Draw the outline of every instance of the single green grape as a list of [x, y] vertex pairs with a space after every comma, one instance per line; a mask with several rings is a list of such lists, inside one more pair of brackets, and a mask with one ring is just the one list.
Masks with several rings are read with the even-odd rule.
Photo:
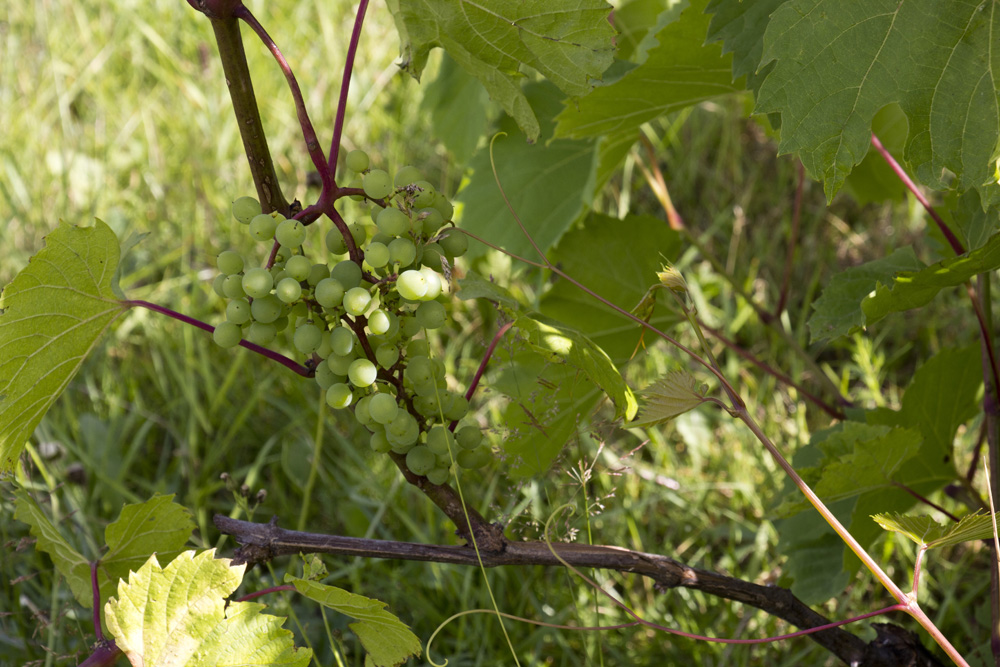
[[357, 173], [361, 173], [369, 168], [370, 160], [368, 155], [364, 150], [356, 149], [349, 152], [345, 159], [345, 164], [347, 168]]
[[224, 348], [231, 348], [238, 345], [242, 337], [242, 331], [240, 325], [230, 322], [223, 322], [214, 328], [213, 339], [215, 343]]
[[438, 243], [434, 242], [423, 245], [423, 254], [421, 260], [423, 265], [421, 268], [427, 268], [437, 272], [443, 271], [443, 266], [442, 261], [444, 257], [444, 251]]
[[213, 291], [221, 298], [227, 298], [223, 288], [224, 282], [228, 277], [224, 274], [220, 273], [214, 278], [212, 286]]
[[460, 467], [467, 469], [475, 469], [480, 468], [487, 464], [492, 458], [492, 453], [488, 446], [483, 446], [475, 449], [459, 451], [456, 459]]
[[[411, 339], [406, 344], [406, 353], [408, 358], [423, 357], [430, 357], [430, 347], [429, 342], [425, 339]], [[428, 365], [428, 377], [433, 379], [433, 365]], [[416, 363], [425, 363], [422, 361]]]
[[422, 327], [428, 329], [434, 329], [441, 328], [446, 323], [447, 317], [445, 307], [439, 301], [425, 301], [419, 306], [415, 312], [415, 317]]
[[405, 378], [410, 381], [413, 385], [420, 385], [429, 383], [434, 381], [433, 366], [430, 359], [425, 356], [414, 356], [408, 358], [407, 365], [404, 374]]
[[375, 353], [376, 360], [381, 367], [388, 370], [399, 360], [399, 349], [394, 343], [383, 343], [376, 348]]
[[278, 223], [276, 219], [270, 214], [261, 214], [256, 216], [251, 220], [249, 230], [250, 234], [255, 240], [263, 242], [272, 240]]
[[354, 354], [343, 355], [331, 354], [325, 359], [328, 366], [335, 374], [346, 377], [348, 373], [351, 364], [356, 358]]
[[325, 235], [325, 240], [328, 252], [335, 255], [342, 255], [348, 252], [348, 248], [343, 235], [338, 228], [334, 227]]
[[412, 184], [418, 188], [418, 191], [414, 198], [413, 204], [415, 208], [420, 209], [431, 206], [436, 196], [436, 192], [432, 184], [425, 180], [419, 180]]
[[460, 393], [448, 391], [445, 396], [443, 403], [443, 412], [446, 420], [451, 421], [456, 421], [462, 419], [468, 413], [470, 406], [468, 400]]
[[277, 327], [273, 324], [265, 323], [254, 321], [247, 330], [247, 339], [252, 342], [259, 345], [265, 346], [271, 343], [275, 338], [277, 334]]
[[289, 219], [283, 221], [277, 225], [275, 232], [275, 239], [283, 246], [294, 248], [300, 247], [304, 242], [306, 238], [306, 228], [299, 220]]
[[387, 332], [390, 326], [390, 320], [388, 315], [382, 309], [377, 309], [368, 316], [368, 327], [371, 332], [376, 335], [381, 335]]
[[262, 212], [260, 203], [253, 197], [245, 196], [239, 198], [233, 202], [232, 211], [234, 218], [244, 225], [250, 224], [251, 220]]
[[479, 446], [483, 439], [481, 430], [477, 426], [471, 425], [466, 425], [458, 429], [455, 433], [455, 438], [459, 446], [463, 449], [468, 450], [472, 450]]
[[239, 274], [235, 274], [226, 277], [223, 282], [223, 292], [225, 297], [231, 299], [238, 299], [245, 296], [245, 291], [242, 285], [243, 276]]
[[426, 207], [419, 210], [417, 216], [423, 220], [424, 224], [424, 229], [429, 232], [432, 230], [438, 230], [444, 222], [444, 219], [441, 214], [437, 209], [430, 207]]
[[365, 225], [359, 222], [355, 222], [348, 226], [348, 228], [356, 245], [360, 246], [364, 244], [368, 235], [368, 226]]
[[221, 272], [227, 275], [232, 275], [242, 273], [244, 266], [244, 261], [242, 257], [238, 252], [231, 250], [226, 250], [219, 254], [217, 258], [217, 266]]
[[273, 278], [270, 272], [266, 269], [257, 267], [249, 270], [243, 275], [241, 282], [242, 287], [246, 294], [252, 298], [256, 299], [261, 298], [269, 294], [273, 286]]
[[297, 326], [302, 323], [302, 321], [309, 318], [309, 312], [310, 312], [308, 304], [304, 301], [299, 301], [290, 306], [289, 317], [293, 318]]
[[421, 300], [429, 301], [437, 298], [442, 293], [444, 285], [440, 275], [432, 269], [427, 266], [423, 266], [419, 269], [427, 281], [428, 288]]
[[343, 285], [335, 278], [330, 277], [320, 280], [317, 284], [314, 291], [314, 296], [317, 302], [324, 308], [334, 308], [341, 305], [345, 291]]
[[345, 290], [356, 287], [361, 283], [362, 275], [361, 267], [352, 260], [344, 260], [337, 263], [331, 270], [331, 277], [339, 281]]
[[348, 407], [351, 403], [353, 399], [353, 393], [351, 389], [348, 385], [341, 383], [332, 384], [327, 390], [326, 395], [326, 402], [331, 408], [338, 409], [342, 409]]
[[423, 476], [430, 472], [436, 466], [436, 456], [425, 446], [419, 445], [412, 448], [406, 455], [406, 464], [408, 469], [416, 475]]
[[389, 243], [388, 247], [390, 255], [390, 262], [398, 265], [401, 267], [406, 267], [413, 263], [416, 258], [416, 248], [413, 242], [407, 238], [397, 238]]
[[468, 249], [468, 236], [456, 228], [452, 227], [441, 231], [438, 243], [445, 252], [446, 256], [450, 259], [464, 255]]
[[376, 429], [372, 434], [369, 443], [372, 450], [377, 453], [388, 453], [391, 449], [391, 445], [388, 440], [384, 429]]
[[430, 418], [434, 418], [438, 416], [440, 409], [440, 404], [437, 395], [437, 386], [433, 383], [419, 385], [418, 395], [413, 398], [413, 403], [414, 407], [420, 415]]
[[442, 193], [438, 192], [435, 197], [434, 201], [431, 206], [439, 211], [444, 220], [451, 220], [454, 213], [454, 208], [450, 201]]
[[331, 330], [329, 339], [331, 351], [334, 354], [342, 357], [350, 354], [354, 351], [355, 335], [351, 329], [345, 326], [340, 326]]
[[374, 424], [370, 412], [370, 406], [371, 396], [364, 396], [355, 403], [354, 414], [356, 421], [361, 425], [367, 427], [370, 425], [374, 426]]
[[329, 267], [325, 264], [316, 263], [311, 266], [310, 271], [306, 279], [307, 283], [311, 286], [314, 287], [322, 280], [330, 276], [330, 272]]
[[372, 268], [379, 269], [384, 267], [390, 262], [390, 253], [388, 248], [385, 244], [375, 241], [371, 241], [365, 249], [365, 260]]
[[441, 467], [436, 467], [429, 471], [425, 476], [430, 483], [436, 485], [441, 485], [446, 483], [450, 477], [450, 472], [447, 468]]
[[383, 199], [389, 195], [392, 191], [392, 182], [388, 173], [383, 170], [377, 169], [373, 169], [363, 176], [363, 186], [365, 193], [369, 198], [379, 200]]
[[371, 397], [369, 404], [369, 411], [373, 420], [378, 423], [383, 425], [391, 423], [395, 418], [399, 409], [396, 399], [392, 394], [386, 393], [377, 393]]
[[390, 207], [381, 211], [378, 215], [376, 222], [378, 229], [383, 233], [393, 237], [398, 237], [404, 235], [410, 228], [410, 221], [407, 215], [395, 207]]
[[397, 437], [402, 437], [414, 430], [419, 433], [419, 425], [414, 417], [404, 410], [399, 410], [396, 416], [390, 423], [386, 425], [386, 431], [388, 436], [390, 434]]
[[348, 290], [345, 294], [343, 300], [344, 307], [347, 313], [353, 316], [361, 316], [370, 304], [372, 299], [368, 290], [362, 287], [355, 287]]
[[303, 355], [310, 355], [318, 348], [322, 340], [322, 331], [316, 325], [307, 323], [296, 328], [293, 338], [293, 343], [296, 349]]
[[282, 305], [280, 300], [274, 295], [268, 295], [263, 297], [254, 299], [251, 305], [251, 312], [253, 319], [257, 322], [265, 324], [275, 323], [277, 329], [276, 321], [282, 316]]
[[300, 282], [305, 281], [308, 277], [313, 265], [309, 259], [303, 255], [293, 255], [285, 263], [284, 269], [291, 277]]
[[401, 273], [397, 279], [396, 284], [396, 288], [399, 294], [405, 299], [413, 301], [419, 300], [427, 291], [427, 282], [425, 276], [416, 270], [408, 270]]
[[353, 361], [348, 369], [348, 377], [352, 384], [358, 387], [366, 387], [372, 385], [375, 381], [377, 377], [377, 367], [369, 360], [365, 358], [360, 358]]
[[301, 296], [302, 290], [300, 283], [295, 278], [287, 277], [277, 283], [275, 290], [275, 294], [280, 301], [287, 304], [291, 304], [297, 302]]
[[228, 303], [226, 309], [226, 315], [227, 321], [240, 326], [250, 320], [251, 314], [251, 310], [249, 302], [245, 299], [235, 299]]
[[315, 380], [322, 390], [326, 391], [331, 386], [336, 383], [343, 382], [344, 378], [334, 373], [325, 363], [321, 363], [316, 367], [315, 374]]
[[394, 184], [396, 188], [401, 188], [419, 181], [423, 180], [423, 175], [420, 170], [413, 166], [405, 166], [396, 171], [394, 178]]

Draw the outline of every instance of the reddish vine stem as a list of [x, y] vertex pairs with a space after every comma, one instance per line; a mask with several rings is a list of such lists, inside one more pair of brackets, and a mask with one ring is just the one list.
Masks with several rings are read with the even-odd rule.
[[100, 589], [98, 579], [98, 569], [99, 561], [92, 561], [90, 564], [91, 583], [93, 600], [93, 620], [95, 631], [95, 635], [98, 642], [105, 641], [100, 618], [101, 602]]
[[951, 520], [957, 523], [959, 518], [938, 504], [932, 501], [928, 498], [920, 494], [908, 486], [898, 482], [893, 481], [892, 485], [902, 490], [910, 495], [918, 501], [940, 512], [946, 516]]
[[779, 318], [786, 307], [795, 255], [797, 248], [801, 217], [801, 213], [805, 176], [804, 167], [800, 160], [797, 164], [797, 184], [793, 208], [793, 213], [787, 248], [785, 267], [778, 301], [773, 314], [773, 318]]
[[362, 27], [368, 4], [368, 0], [360, 0], [347, 53], [334, 125], [334, 132], [330, 147], [328, 169], [332, 174], [336, 171], [344, 124], [349, 87]]
[[513, 326], [513, 322], [508, 322], [501, 327], [494, 336], [482, 359], [478, 368], [466, 392], [465, 397], [467, 400], [471, 400], [484, 373], [488, 363], [497, 345], [505, 333]]
[[[122, 304], [129, 307], [142, 307], [162, 314], [213, 334], [215, 327], [206, 323], [163, 306], [142, 300], [124, 300]], [[304, 377], [311, 377], [315, 374], [313, 370], [281, 354], [246, 340], [240, 340], [239, 345], [270, 359], [288, 368], [294, 372]]]

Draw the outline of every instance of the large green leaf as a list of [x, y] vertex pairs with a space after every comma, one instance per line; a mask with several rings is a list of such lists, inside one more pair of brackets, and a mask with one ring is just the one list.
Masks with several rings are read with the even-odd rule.
[[[508, 116], [500, 121], [500, 130], [508, 135], [498, 137], [493, 144], [493, 153], [499, 178], [512, 207], [543, 252], [548, 251], [591, 205], [597, 184], [596, 177], [597, 150], [593, 141], [559, 140], [528, 144]], [[461, 204], [460, 223], [463, 228], [513, 253], [536, 262], [539, 257], [518, 226], [501, 193], [492, 170], [489, 147], [485, 147], [472, 159], [470, 180], [456, 198]], [[524, 92], [541, 112], [543, 140], [551, 136], [551, 119], [560, 109], [562, 96], [552, 84], [527, 85]], [[475, 257], [487, 252], [484, 245], [472, 242], [467, 256]]]
[[1000, 266], [1000, 234], [995, 234], [982, 247], [957, 257], [948, 258], [928, 267], [913, 271], [905, 271], [895, 274], [888, 284], [878, 281], [874, 293], [867, 296], [861, 304], [866, 324], [877, 322], [889, 314], [920, 307], [931, 301], [938, 292], [945, 288], [961, 284], [978, 274], [994, 270]]
[[441, 140], [459, 165], [467, 164], [482, 138], [487, 135], [490, 118], [494, 113], [486, 92], [476, 79], [458, 66], [453, 59], [445, 55], [442, 59], [437, 77], [423, 88], [421, 109], [430, 121], [435, 137]]
[[[657, 273], [664, 264], [675, 261], [680, 251], [680, 236], [663, 221], [649, 216], [630, 215], [621, 220], [600, 214], [591, 214], [581, 228], [569, 231], [552, 254], [552, 259], [564, 272], [609, 301], [629, 311], [637, 306], [650, 286], [657, 284]], [[641, 335], [649, 345], [656, 341], [650, 333], [643, 334], [640, 327], [565, 280], [556, 280], [554, 285], [542, 298], [539, 309], [542, 313], [581, 331], [598, 345], [619, 365], [625, 363], [636, 350]], [[674, 311], [665, 306], [658, 306], [650, 322], [662, 330], [669, 328], [679, 320]]]
[[116, 297], [112, 285], [120, 254], [118, 238], [106, 224], [99, 220], [89, 226], [61, 225], [46, 238], [46, 245], [4, 290], [0, 299], [0, 473], [11, 470], [32, 432], [50, 406], [66, 387], [103, 334], [125, 308]]
[[756, 91], [770, 67], [758, 69], [763, 51], [765, 30], [771, 15], [785, 0], [756, 0], [752, 3], [741, 0], [710, 0], [705, 12], [712, 15], [707, 35], [706, 43], [723, 42], [722, 54], [732, 53], [732, 76], [734, 80], [746, 76], [749, 89]]
[[559, 116], [556, 136], [577, 138], [633, 130], [656, 117], [722, 95], [745, 90], [742, 81], [732, 82], [732, 55], [722, 55], [721, 45], [703, 45], [711, 18], [703, 12], [708, 0], [695, 0], [678, 17], [655, 35], [659, 44], [650, 50], [644, 63], [633, 69], [610, 85], [600, 86], [584, 98], [569, 102]]
[[979, 188], [988, 203], [1000, 197], [993, 172], [1000, 127], [997, 82], [1000, 54], [994, 47], [995, 35], [1000, 29], [1000, 9], [996, 4], [967, 0], [943, 2], [899, 2], [895, 0], [875, 0], [865, 3], [846, 3], [835, 0], [790, 0], [773, 12], [766, 31], [761, 65], [775, 64], [759, 89], [757, 113], [781, 113], [781, 153], [797, 152], [810, 175], [824, 180], [828, 199], [839, 189], [850, 170], [863, 159], [869, 147], [872, 118], [887, 104], [898, 103], [909, 120], [909, 132], [904, 155], [919, 182], [937, 189], [946, 188], [946, 171], [956, 174], [961, 189]]
[[284, 582], [293, 584], [298, 592], [323, 605], [358, 620], [349, 626], [358, 636], [367, 654], [365, 662], [367, 667], [393, 667], [403, 664], [409, 657], [421, 655], [421, 643], [418, 637], [397, 617], [386, 610], [384, 602], [348, 592], [339, 588], [286, 574]]
[[227, 602], [226, 598], [241, 584], [246, 565], [232, 567], [229, 559], [214, 559], [214, 549], [195, 555], [193, 551], [184, 552], [162, 569], [154, 555], [126, 581], [119, 582], [117, 596], [105, 605], [107, 624], [118, 646], [135, 666], [153, 667], [171, 665], [184, 665], [188, 667], [214, 667], [221, 665], [304, 667], [312, 658], [311, 650], [294, 648], [291, 631], [282, 629], [285, 618], [261, 613], [265, 605], [248, 602]]
[[813, 304], [815, 311], [808, 321], [812, 342], [845, 335], [858, 330], [865, 325], [866, 319], [861, 305], [866, 296], [873, 291], [879, 282], [889, 282], [896, 273], [923, 268], [923, 264], [918, 260], [910, 247], [895, 250], [890, 255], [844, 271], [833, 276], [821, 295]]
[[403, 66], [418, 79], [433, 47], [442, 47], [464, 69], [483, 84], [493, 100], [499, 103], [533, 142], [540, 135], [540, 115], [520, 86], [526, 75], [521, 68], [525, 65], [538, 71], [567, 95], [578, 97], [586, 94], [612, 62], [614, 31], [607, 19], [612, 9], [604, 0], [476, 0], [388, 0], [402, 40]]

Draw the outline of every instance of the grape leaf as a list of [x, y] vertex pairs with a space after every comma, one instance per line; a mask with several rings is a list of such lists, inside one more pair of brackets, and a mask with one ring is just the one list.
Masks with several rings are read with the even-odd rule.
[[534, 68], [568, 95], [583, 96], [613, 61], [613, 30], [607, 19], [612, 8], [602, 0], [525, 0], [515, 3], [502, 0], [388, 0], [402, 43], [402, 59], [404, 68], [418, 80], [432, 48], [441, 47], [466, 71], [479, 79], [490, 95], [515, 120], [532, 142], [539, 138], [540, 126], [534, 106], [521, 89], [522, 65]]
[[642, 390], [641, 394], [644, 399], [642, 410], [636, 420], [627, 424], [626, 427], [645, 427], [663, 423], [705, 402], [703, 391], [692, 374], [682, 371], [672, 371], [652, 385]]
[[744, 90], [742, 79], [734, 84], [731, 74], [732, 55], [723, 55], [720, 45], [703, 45], [711, 17], [703, 13], [708, 0], [695, 0], [679, 16], [656, 34], [659, 44], [649, 50], [645, 61], [611, 84], [598, 87], [580, 100], [570, 102], [558, 116], [557, 137], [578, 138], [633, 130], [656, 117], [718, 96]]
[[914, 3], [882, 0], [866, 3], [845, 3], [834, 0], [790, 0], [773, 12], [765, 34], [761, 65], [775, 64], [759, 88], [756, 113], [781, 113], [780, 153], [797, 153], [811, 176], [822, 179], [829, 199], [869, 148], [872, 117], [887, 104], [898, 103], [910, 122], [904, 155], [918, 182], [936, 189], [946, 189], [946, 170], [956, 174], [961, 189], [977, 188], [989, 204], [1000, 198], [993, 170], [1000, 123], [996, 74], [1000, 69], [1000, 56], [992, 46], [994, 34], [1000, 30], [998, 8], [993, 3], [963, 2]]
[[93, 596], [89, 561], [69, 544], [30, 495], [24, 489], [15, 489], [15, 511], [14, 518], [29, 525], [31, 534], [36, 538], [35, 549], [48, 553], [59, 573], [66, 579], [75, 598], [84, 606], [89, 608], [93, 608]]
[[[663, 221], [649, 216], [630, 215], [621, 220], [596, 213], [589, 215], [582, 227], [568, 232], [552, 254], [552, 261], [567, 274], [607, 300], [629, 311], [639, 303], [650, 286], [657, 283], [656, 275], [663, 263], [676, 261], [680, 251], [680, 236]], [[543, 295], [539, 308], [542, 313], [584, 333], [619, 365], [624, 364], [635, 352], [641, 336], [650, 345], [656, 339], [647, 331], [644, 335], [641, 328], [567, 281], [557, 279], [551, 289]], [[660, 305], [649, 322], [662, 331], [671, 327], [679, 320], [675, 311]]]
[[[592, 201], [597, 185], [595, 177], [596, 150], [594, 141], [556, 140], [527, 144], [509, 116], [503, 117], [499, 129], [508, 135], [496, 137], [492, 149], [498, 176], [511, 206], [543, 252], [547, 252], [584, 213]], [[490, 150], [489, 145], [478, 152], [471, 163], [472, 173], [466, 186], [458, 194], [455, 200], [462, 204], [460, 226], [472, 233], [515, 254], [537, 262], [539, 256], [519, 228], [500, 191], [491, 165]], [[553, 84], [539, 83], [525, 86], [525, 93], [539, 110], [543, 119], [542, 139], [551, 137], [552, 119], [560, 107], [562, 96]], [[483, 255], [488, 248], [478, 243], [471, 243], [466, 257], [474, 258]]]
[[870, 517], [885, 530], [900, 533], [919, 545], [925, 545], [929, 548], [959, 544], [967, 541], [993, 538], [993, 517], [989, 514], [975, 513], [964, 516], [958, 523], [953, 523], [946, 526], [940, 524], [927, 515], [876, 514]]
[[707, 35], [706, 45], [719, 41], [723, 42], [722, 55], [732, 53], [732, 79], [747, 76], [747, 87], [755, 92], [770, 69], [770, 65], [758, 70], [764, 47], [764, 34], [771, 15], [786, 0], [756, 0], [752, 3], [741, 0], [710, 0], [705, 12], [712, 15]]
[[484, 278], [473, 271], [468, 271], [464, 277], [458, 280], [459, 289], [457, 295], [461, 300], [485, 299], [507, 308], [517, 310], [522, 306], [509, 291], [492, 281]]
[[119, 242], [113, 231], [101, 220], [89, 226], [72, 226], [64, 223], [46, 237], [46, 245], [3, 291], [0, 297], [0, 473], [11, 470], [31, 434], [47, 410], [68, 384], [102, 335], [126, 309], [113, 293], [112, 282], [119, 260]]
[[102, 600], [114, 594], [118, 581], [127, 577], [129, 572], [138, 569], [154, 552], [162, 564], [172, 561], [188, 542], [195, 526], [189, 510], [173, 501], [174, 495], [157, 495], [144, 502], [125, 505], [117, 520], [108, 525], [105, 531], [105, 540], [109, 550], [100, 560], [98, 571]]
[[648, 50], [658, 43], [655, 37], [659, 30], [677, 17], [687, 4], [686, 0], [633, 0], [622, 4], [615, 10], [613, 18], [614, 26], [618, 32], [616, 39], [617, 49], [616, 58], [638, 64], [644, 62], [648, 54]]
[[862, 328], [867, 321], [861, 306], [862, 302], [881, 280], [887, 282], [900, 271], [919, 270], [923, 266], [910, 247], [895, 250], [890, 255], [844, 271], [833, 276], [821, 295], [813, 304], [815, 311], [808, 321], [812, 342], [846, 335]]
[[311, 650], [294, 648], [291, 631], [282, 629], [284, 618], [261, 613], [265, 605], [248, 602], [226, 602], [226, 598], [241, 584], [246, 565], [230, 566], [230, 559], [214, 559], [214, 549], [195, 555], [194, 551], [183, 552], [163, 569], [153, 555], [140, 569], [118, 584], [118, 594], [105, 605], [107, 624], [119, 647], [133, 665], [148, 667], [183, 664], [189, 667], [213, 667], [217, 665], [274, 666], [306, 666], [312, 657]]
[[957, 257], [952, 257], [915, 271], [905, 271], [895, 274], [888, 285], [878, 280], [874, 293], [867, 296], [861, 304], [866, 324], [877, 322], [891, 313], [917, 308], [926, 304], [942, 289], [961, 284], [974, 276], [1000, 267], [1000, 234], [995, 234], [982, 247]]
[[351, 593], [342, 589], [286, 574], [284, 581], [295, 586], [298, 592], [323, 605], [358, 620], [349, 626], [358, 636], [367, 654], [365, 664], [377, 667], [393, 667], [403, 664], [411, 656], [420, 656], [422, 647], [419, 638], [397, 617], [386, 610], [386, 604], [380, 601]]
[[436, 78], [423, 88], [423, 97], [421, 101], [421, 111], [430, 121], [434, 134], [446, 147], [458, 164], [467, 164], [473, 155], [480, 140], [487, 134], [490, 117], [494, 115], [486, 92], [476, 79], [458, 66], [453, 59], [444, 55]]

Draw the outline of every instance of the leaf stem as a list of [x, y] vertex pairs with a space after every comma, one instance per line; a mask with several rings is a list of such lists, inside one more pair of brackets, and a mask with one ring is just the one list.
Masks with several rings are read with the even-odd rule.
[[350, 41], [347, 52], [334, 125], [334, 131], [329, 153], [328, 169], [330, 173], [335, 173], [338, 160], [345, 118], [348, 94], [353, 67], [357, 52], [361, 31], [369, 0], [360, 0]]

